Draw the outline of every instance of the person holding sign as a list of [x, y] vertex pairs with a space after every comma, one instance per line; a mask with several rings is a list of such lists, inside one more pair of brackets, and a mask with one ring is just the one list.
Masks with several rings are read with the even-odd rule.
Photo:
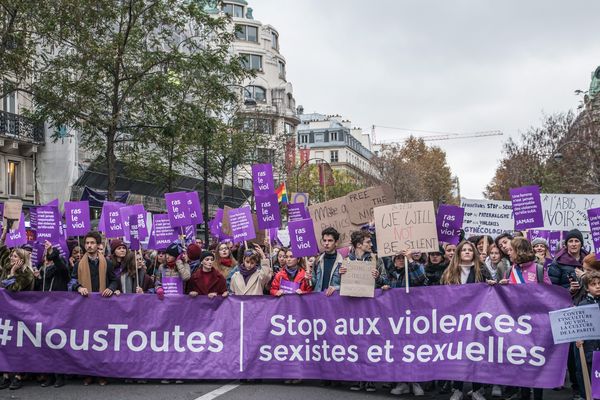
[[425, 286], [427, 283], [426, 273], [423, 265], [416, 261], [411, 256], [411, 250], [405, 250], [394, 256], [392, 262], [392, 267], [388, 272], [388, 278], [390, 287], [395, 288], [402, 288], [406, 287], [405, 273], [404, 269], [405, 267], [405, 258], [408, 258], [408, 286], [411, 287]]
[[70, 279], [69, 270], [58, 249], [52, 247], [52, 245], [47, 239], [44, 243], [44, 252], [43, 263], [39, 271], [34, 270], [35, 279], [35, 291], [68, 291], [68, 286]]
[[154, 284], [149, 275], [147, 275], [144, 269], [145, 263], [143, 256], [139, 252], [133, 251], [128, 252], [123, 261], [123, 268], [120, 272], [119, 281], [119, 288], [115, 293], [115, 295], [119, 295], [122, 293], [126, 293], [130, 294], [134, 293], [139, 294], [154, 292]]
[[187, 257], [181, 246], [177, 241], [167, 247], [166, 252], [166, 264], [159, 266], [157, 277], [166, 296], [180, 294], [184, 294], [184, 283], [190, 279], [191, 275], [190, 268]]
[[443, 274], [449, 263], [445, 261], [445, 252], [444, 248], [440, 244], [438, 252], [432, 252], [428, 253], [428, 261], [425, 267], [425, 273], [427, 280], [427, 285], [431, 286], [436, 285], [440, 285], [441, 278]]
[[249, 249], [244, 251], [242, 262], [238, 271], [232, 274], [230, 285], [230, 292], [234, 295], [263, 295], [265, 289], [271, 280], [272, 272], [269, 261], [261, 247], [257, 244], [254, 244], [254, 250]]
[[279, 297], [285, 294], [299, 294], [299, 295], [311, 292], [312, 288], [306, 278], [306, 274], [304, 264], [304, 258], [298, 258], [294, 257], [291, 250], [287, 249], [283, 249], [285, 252], [285, 266], [280, 271], [276, 273], [271, 285], [270, 294]]
[[318, 292], [325, 291], [326, 296], [331, 296], [334, 292], [340, 288], [341, 274], [345, 273], [347, 269], [343, 265], [343, 256], [337, 252], [337, 245], [340, 235], [336, 229], [332, 227], [328, 227], [322, 231], [321, 244], [324, 250], [317, 260], [315, 267], [312, 273], [307, 275], [307, 279], [311, 280], [311, 286], [313, 287], [313, 291]]
[[216, 269], [214, 267], [214, 256], [212, 252], [208, 251], [203, 251], [200, 255], [199, 259], [200, 265], [194, 272], [191, 277], [186, 286], [186, 292], [192, 297], [202, 296], [207, 295], [210, 299], [220, 295], [224, 297], [228, 295], [225, 277]]
[[373, 245], [370, 231], [364, 230], [356, 231], [351, 233], [351, 249], [346, 259], [354, 261], [361, 261], [370, 262], [376, 259], [376, 268], [371, 271], [372, 275], [375, 280], [375, 288], [381, 288], [389, 285], [388, 279], [383, 260], [372, 254], [372, 249]]
[[[579, 304], [579, 306], [594, 304], [600, 305], [600, 271], [593, 270], [585, 273], [582, 280], [584, 289], [586, 291], [586, 295]], [[576, 348], [583, 348], [588, 373], [591, 380], [593, 353], [600, 351], [600, 340], [576, 341]], [[582, 366], [578, 365], [577, 375], [580, 387], [584, 387], [583, 383], [584, 379]], [[582, 398], [586, 397], [586, 393], [581, 393]]]

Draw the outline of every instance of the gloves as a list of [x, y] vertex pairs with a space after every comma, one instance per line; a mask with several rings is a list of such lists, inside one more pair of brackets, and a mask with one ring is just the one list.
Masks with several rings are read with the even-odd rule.
[[158, 287], [156, 290], [156, 293], [159, 300], [164, 300], [164, 289], [162, 287]]

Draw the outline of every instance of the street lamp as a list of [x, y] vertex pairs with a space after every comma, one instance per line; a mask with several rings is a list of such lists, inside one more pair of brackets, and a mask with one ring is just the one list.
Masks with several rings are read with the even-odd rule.
[[572, 141], [568, 141], [560, 146], [553, 152], [552, 156], [555, 161], [560, 162], [564, 159], [564, 155], [559, 151], [568, 145], [575, 144], [579, 144], [586, 145], [587, 147], [588, 144], [582, 141], [574, 140]]

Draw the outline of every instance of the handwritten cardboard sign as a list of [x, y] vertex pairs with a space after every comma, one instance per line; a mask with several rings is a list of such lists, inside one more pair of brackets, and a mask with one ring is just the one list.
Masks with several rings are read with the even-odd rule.
[[347, 260], [343, 263], [348, 269], [346, 273], [341, 275], [340, 296], [363, 297], [374, 297], [375, 284], [375, 280], [372, 275], [372, 269], [375, 268], [375, 261], [355, 261]]
[[17, 230], [19, 227], [22, 214], [22, 206], [23, 204], [21, 200], [11, 199], [4, 202], [3, 217], [3, 226], [6, 226], [8, 222], [8, 231], [13, 230]]
[[394, 199], [393, 191], [389, 185], [382, 185], [380, 186], [372, 187], [365, 189], [359, 190], [349, 193], [346, 197], [348, 213], [350, 217], [350, 221], [354, 224], [360, 225], [370, 222], [373, 218], [373, 208], [376, 207], [392, 204]]
[[439, 249], [434, 208], [433, 202], [429, 201], [425, 202], [401, 203], [374, 208], [374, 215], [378, 246], [378, 251], [380, 256], [389, 256], [397, 254], [403, 250], [408, 250], [424, 252], [435, 251]]
[[352, 223], [348, 212], [346, 197], [341, 197], [321, 203], [311, 205], [307, 208], [314, 224], [314, 230], [318, 240], [321, 238], [321, 233], [325, 228], [332, 227], [336, 229], [340, 235], [340, 239], [338, 247], [350, 245], [350, 234], [354, 231], [359, 230], [360, 226]]

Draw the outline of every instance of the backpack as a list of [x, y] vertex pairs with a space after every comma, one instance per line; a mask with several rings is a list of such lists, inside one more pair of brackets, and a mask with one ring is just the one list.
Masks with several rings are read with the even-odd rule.
[[[544, 283], [544, 268], [542, 264], [536, 262], [536, 275], [537, 283]], [[509, 278], [513, 268], [513, 265], [511, 264], [506, 273], [506, 278]]]

